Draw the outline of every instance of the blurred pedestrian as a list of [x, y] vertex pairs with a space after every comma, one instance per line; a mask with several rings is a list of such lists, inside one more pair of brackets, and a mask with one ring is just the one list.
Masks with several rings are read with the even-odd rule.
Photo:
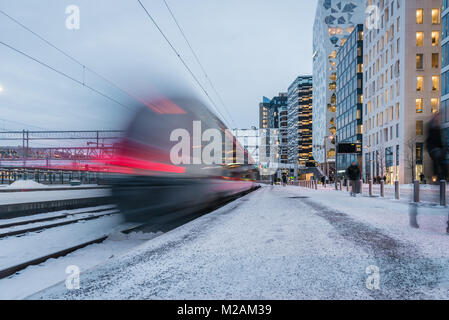
[[447, 174], [446, 166], [444, 162], [445, 158], [445, 148], [443, 144], [442, 137], [440, 119], [439, 112], [433, 116], [429, 122], [427, 132], [426, 143], [426, 147], [430, 157], [432, 160], [433, 171], [433, 175], [436, 176], [438, 181], [442, 180], [446, 180]]
[[287, 176], [284, 172], [282, 175], [282, 183], [284, 187], [287, 185]]
[[357, 197], [355, 195], [359, 193], [360, 175], [360, 169], [357, 162], [356, 161], [352, 161], [351, 165], [347, 168], [347, 175], [351, 181], [351, 182], [352, 187], [350, 195], [353, 197]]

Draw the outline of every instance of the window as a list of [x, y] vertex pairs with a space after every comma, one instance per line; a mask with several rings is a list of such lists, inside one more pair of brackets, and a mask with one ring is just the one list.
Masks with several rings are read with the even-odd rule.
[[418, 47], [422, 47], [423, 45], [424, 39], [423, 41], [424, 35], [424, 33], [422, 32], [416, 32], [416, 46]]
[[420, 99], [416, 99], [416, 113], [422, 113], [423, 111], [423, 99], [419, 98]]
[[416, 123], [416, 135], [418, 136], [422, 136], [423, 134], [423, 120], [417, 120]]
[[419, 70], [423, 70], [424, 68], [424, 55], [422, 54], [416, 54], [416, 69]]
[[439, 32], [437, 31], [432, 31], [432, 46], [436, 46], [439, 45]]
[[419, 24], [423, 24], [423, 9], [417, 9], [416, 12], [416, 23]]
[[432, 91], [438, 91], [440, 88], [439, 83], [440, 77], [438, 76], [432, 76]]
[[423, 143], [416, 143], [416, 163], [418, 164], [422, 164], [423, 162]]
[[432, 98], [431, 101], [431, 109], [432, 113], [437, 113], [439, 110], [439, 99], [435, 98]]
[[439, 53], [432, 53], [432, 68], [439, 68]]
[[440, 10], [438, 9], [432, 9], [432, 24], [440, 24]]
[[424, 77], [422, 76], [418, 76], [417, 79], [417, 86], [416, 91], [421, 92], [423, 91], [424, 79]]

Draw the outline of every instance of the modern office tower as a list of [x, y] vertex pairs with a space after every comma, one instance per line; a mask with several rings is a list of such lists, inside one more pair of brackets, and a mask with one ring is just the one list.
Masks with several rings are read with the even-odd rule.
[[433, 175], [430, 158], [424, 148], [425, 138], [425, 126], [430, 117], [439, 110], [441, 95], [441, 8], [442, 0], [367, 0], [366, 5], [378, 6], [378, 26], [372, 25], [364, 27], [364, 130], [363, 173], [365, 178], [386, 177], [388, 183], [398, 180], [402, 183], [409, 183], [416, 179], [431, 181]]
[[268, 128], [268, 121], [270, 102], [271, 100], [266, 97], [263, 97], [263, 102], [259, 104], [259, 128]]
[[[355, 143], [362, 144], [363, 124], [362, 114], [363, 110], [363, 38], [363, 25], [359, 24], [355, 28], [337, 54], [337, 104], [336, 117], [337, 139], [338, 143]], [[337, 154], [337, 168], [339, 175], [343, 175], [345, 171], [355, 159], [361, 167], [362, 163], [362, 153], [359, 154]]]
[[346, 42], [345, 38], [352, 33], [354, 26], [364, 22], [365, 18], [365, 0], [319, 0], [316, 13], [313, 34], [313, 130], [313, 157], [322, 169], [326, 169], [328, 160], [334, 161], [335, 157], [335, 147], [331, 138], [336, 132], [335, 120], [336, 102], [336, 84], [337, 76], [336, 65], [337, 67], [336, 59], [338, 50]]
[[441, 116], [443, 132], [443, 138], [445, 139], [446, 145], [449, 145], [449, 0], [442, 0], [442, 37], [441, 41], [442, 47], [442, 66], [441, 75], [442, 79]]
[[288, 163], [294, 165], [297, 163], [299, 167], [315, 166], [315, 164], [312, 153], [312, 76], [298, 76], [288, 89]]
[[279, 95], [270, 100], [265, 97], [263, 98], [264, 102], [260, 104], [259, 114], [259, 118], [261, 123], [261, 129], [279, 129], [279, 163], [288, 164], [288, 100], [287, 93], [279, 93]]

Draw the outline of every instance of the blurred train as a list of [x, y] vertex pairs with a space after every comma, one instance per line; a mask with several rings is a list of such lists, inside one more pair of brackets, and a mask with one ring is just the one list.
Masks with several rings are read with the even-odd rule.
[[[202, 103], [192, 98], [172, 98], [147, 103], [136, 114], [125, 131], [124, 139], [120, 142], [116, 155], [106, 163], [112, 174], [109, 181], [113, 186], [113, 196], [128, 221], [141, 222], [147, 221], [153, 217], [181, 211], [186, 215], [202, 209], [213, 207], [224, 200], [249, 191], [257, 187], [258, 169], [252, 159], [226, 128], [225, 124]], [[195, 148], [201, 150], [209, 143], [195, 137], [194, 121], [201, 123], [201, 134], [209, 129], [217, 129], [223, 137], [220, 163], [204, 164], [194, 160]], [[180, 141], [171, 141], [171, 135], [178, 129], [187, 134], [189, 149], [184, 151], [182, 164], [173, 164], [170, 155], [173, 148]], [[232, 149], [225, 149], [225, 135], [232, 140]], [[237, 154], [244, 154], [244, 160], [236, 158]]]

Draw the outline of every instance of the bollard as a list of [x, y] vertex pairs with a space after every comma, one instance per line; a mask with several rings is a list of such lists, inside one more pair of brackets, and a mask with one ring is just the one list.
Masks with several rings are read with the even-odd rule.
[[400, 194], [399, 181], [395, 181], [395, 199], [398, 200], [400, 199]]
[[369, 196], [372, 197], [373, 195], [373, 180], [369, 180]]
[[359, 184], [357, 189], [357, 193], [359, 194], [363, 194], [363, 181], [361, 178], [358, 182]]
[[441, 180], [440, 183], [440, 205], [442, 206], [446, 206], [446, 184], [447, 184], [445, 180]]
[[315, 188], [315, 190], [318, 190], [318, 184], [316, 179], [314, 182]]
[[341, 192], [343, 189], [343, 182], [341, 180], [339, 182]]
[[380, 185], [380, 196], [383, 197], [385, 196], [385, 181], [383, 180], [381, 180]]
[[347, 180], [346, 183], [346, 187], [348, 193], [350, 189], [350, 180]]
[[414, 183], [414, 191], [413, 202], [415, 203], [419, 203], [420, 201], [420, 194], [419, 196], [420, 190], [419, 191], [420, 187], [419, 181], [415, 180]]

